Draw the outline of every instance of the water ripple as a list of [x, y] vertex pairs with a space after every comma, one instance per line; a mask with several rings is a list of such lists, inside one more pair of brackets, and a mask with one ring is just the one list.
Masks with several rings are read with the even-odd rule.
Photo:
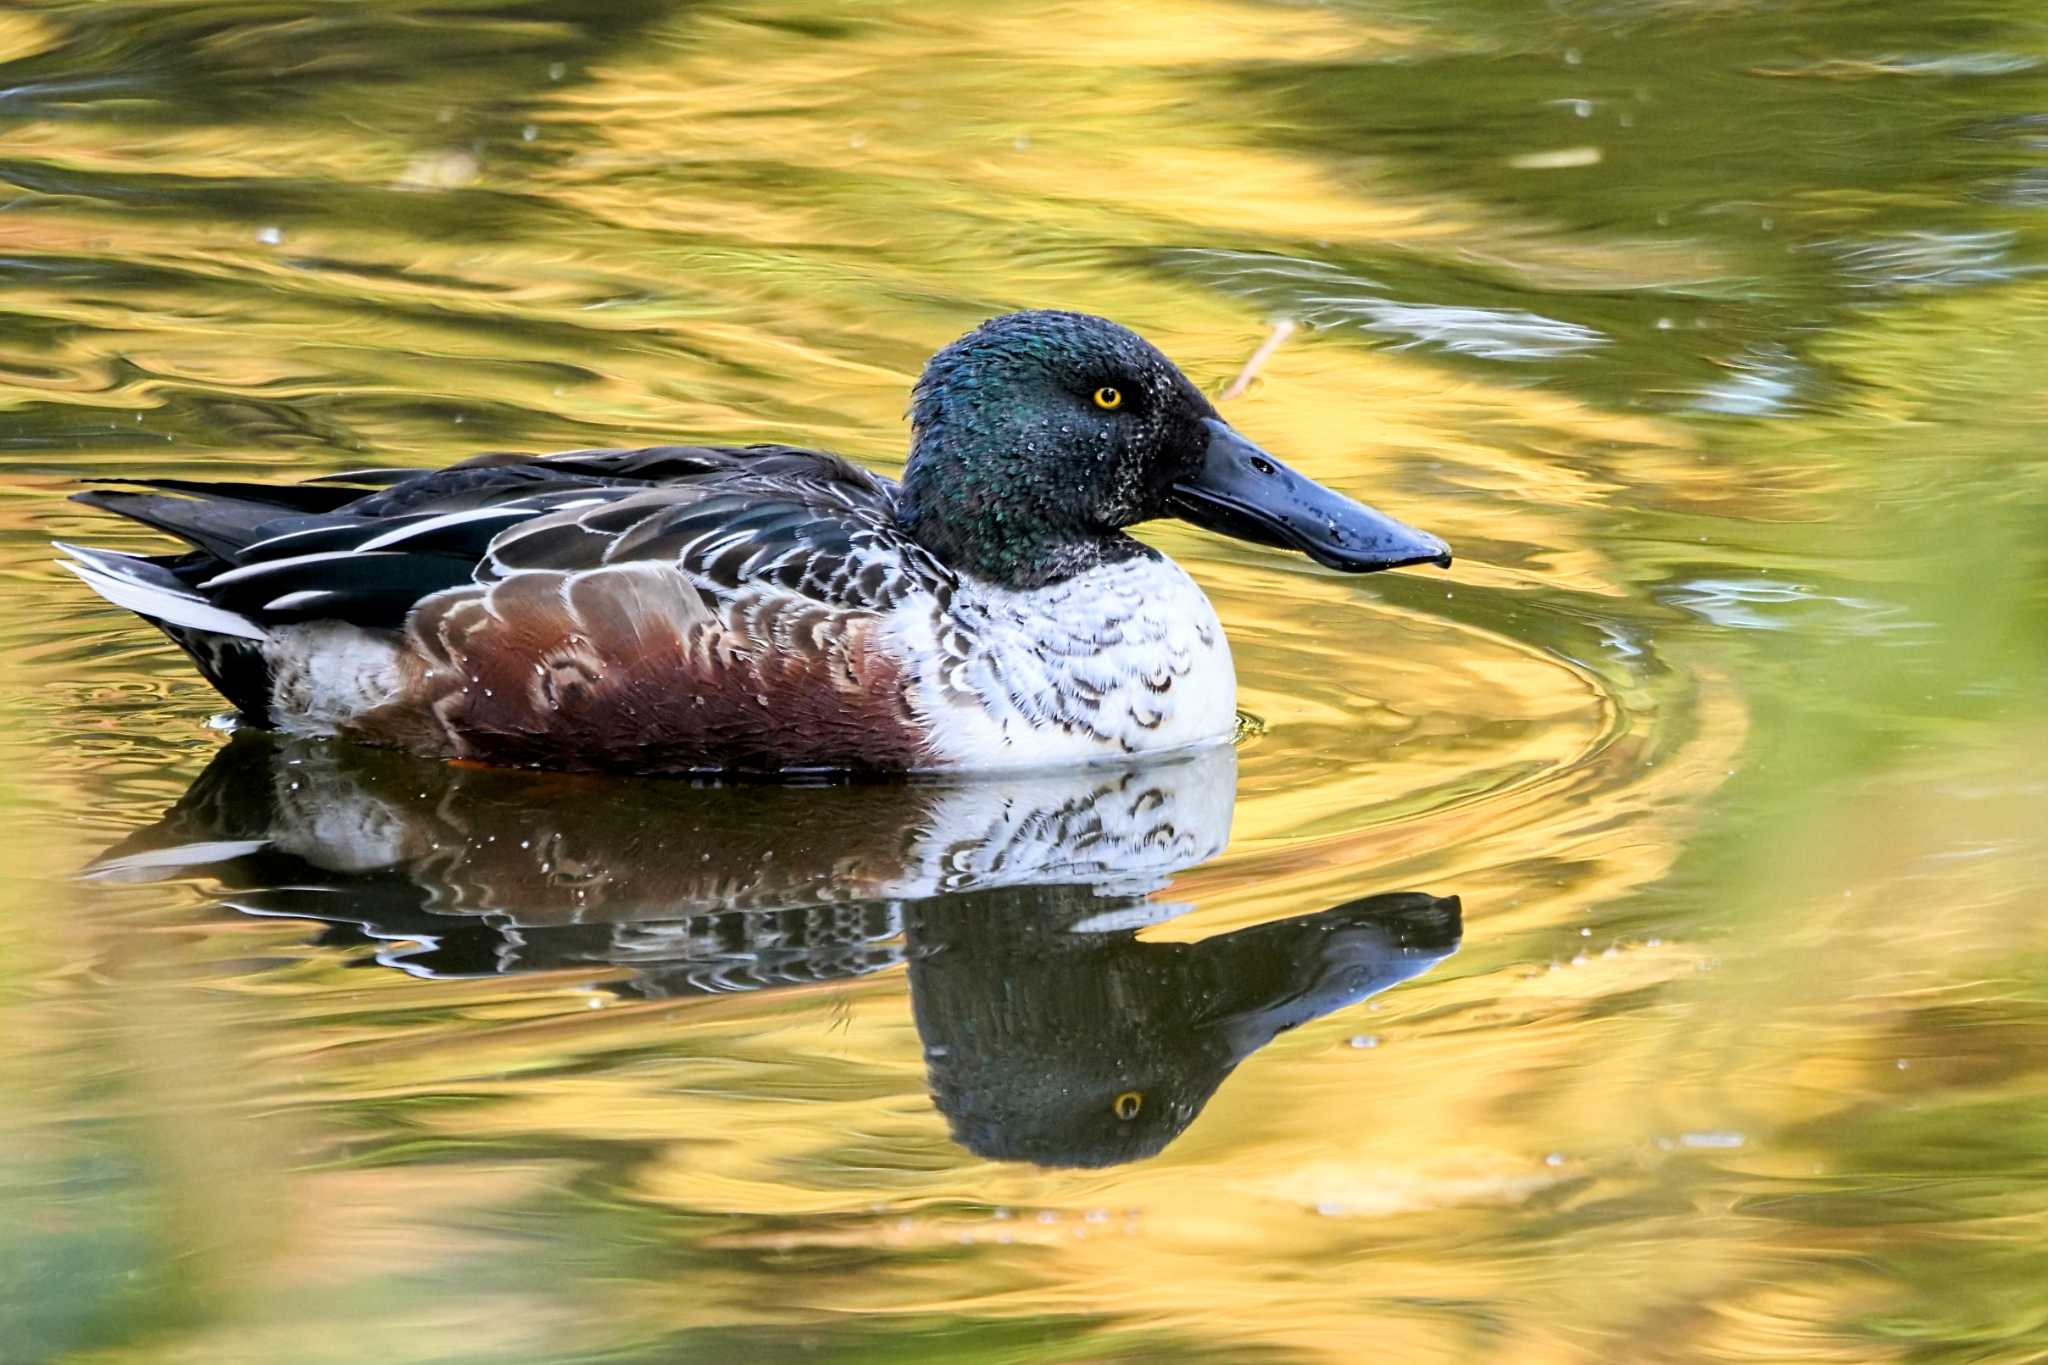
[[1322, 261], [1263, 253], [1190, 249], [1168, 253], [1168, 258], [1223, 292], [1253, 301], [1313, 328], [1345, 327], [1404, 338], [1396, 349], [1423, 347], [1491, 360], [1524, 361], [1552, 359], [1581, 353], [1609, 344], [1609, 337], [1591, 328], [1520, 309], [1405, 301], [1385, 296], [1377, 282]]

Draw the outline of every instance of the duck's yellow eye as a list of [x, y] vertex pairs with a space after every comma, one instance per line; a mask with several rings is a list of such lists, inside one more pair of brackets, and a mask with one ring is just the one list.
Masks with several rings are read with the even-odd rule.
[[1120, 407], [1123, 401], [1123, 396], [1120, 390], [1113, 387], [1105, 386], [1097, 389], [1093, 395], [1093, 400], [1098, 407], [1107, 410], [1114, 410]]
[[1119, 1120], [1127, 1122], [1135, 1118], [1141, 1110], [1143, 1099], [1141, 1092], [1127, 1091], [1118, 1095], [1114, 1102], [1114, 1111]]

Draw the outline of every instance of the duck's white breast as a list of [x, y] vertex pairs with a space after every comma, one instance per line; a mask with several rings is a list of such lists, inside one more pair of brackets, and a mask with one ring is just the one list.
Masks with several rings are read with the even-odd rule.
[[911, 603], [891, 615], [890, 632], [913, 670], [912, 702], [929, 729], [938, 766], [995, 767], [1066, 763], [1175, 749], [1226, 739], [1235, 725], [1235, 675], [1227, 641], [1208, 598], [1187, 574], [1165, 557], [1147, 552], [1038, 589], [1009, 590], [964, 577], [947, 604]]

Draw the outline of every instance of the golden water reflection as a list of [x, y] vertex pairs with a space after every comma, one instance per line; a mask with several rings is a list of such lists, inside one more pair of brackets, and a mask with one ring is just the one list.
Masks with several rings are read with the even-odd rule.
[[243, 913], [332, 923], [327, 943], [380, 942], [377, 961], [429, 979], [578, 973], [629, 999], [661, 1000], [830, 985], [903, 966], [932, 1094], [957, 1141], [977, 1155], [1051, 1166], [1104, 1166], [1151, 1156], [1180, 1134], [1231, 1070], [1276, 1036], [1424, 972], [1458, 946], [1458, 901], [1421, 894], [1384, 894], [1190, 943], [1139, 943], [1137, 933], [1188, 908], [1152, 896], [1172, 874], [1212, 857], [1226, 843], [1235, 792], [1235, 752], [1225, 747], [1176, 761], [1001, 781], [804, 789], [591, 781], [453, 768], [444, 763], [248, 733], [224, 748], [172, 812], [95, 860], [86, 876], [123, 883], [201, 876], [224, 887], [224, 904]]

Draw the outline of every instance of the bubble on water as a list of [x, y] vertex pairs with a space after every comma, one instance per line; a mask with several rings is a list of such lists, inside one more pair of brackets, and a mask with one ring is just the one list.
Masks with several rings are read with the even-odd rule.
[[1562, 1153], [1552, 1152], [1545, 1156], [1544, 1161], [1546, 1165], [1554, 1168], [1564, 1166], [1565, 1158]]
[[1730, 1131], [1700, 1131], [1681, 1134], [1679, 1144], [1687, 1148], [1723, 1150], [1741, 1148], [1746, 1141], [1742, 1134]]
[[1376, 1048], [1379, 1044], [1379, 1038], [1375, 1035], [1368, 1035], [1362, 1034], [1353, 1036], [1347, 1041], [1350, 1047], [1356, 1049], [1369, 1049]]
[[273, 225], [267, 225], [258, 229], [255, 234], [257, 241], [267, 245], [280, 245], [284, 239], [284, 233], [281, 227]]
[[529, 124], [522, 127], [520, 136], [523, 141], [530, 143], [536, 141], [539, 135], [539, 131], [536, 125]]
[[478, 177], [481, 167], [477, 157], [465, 151], [456, 150], [427, 154], [414, 158], [393, 183], [393, 189], [419, 191], [454, 189], [468, 185]]

